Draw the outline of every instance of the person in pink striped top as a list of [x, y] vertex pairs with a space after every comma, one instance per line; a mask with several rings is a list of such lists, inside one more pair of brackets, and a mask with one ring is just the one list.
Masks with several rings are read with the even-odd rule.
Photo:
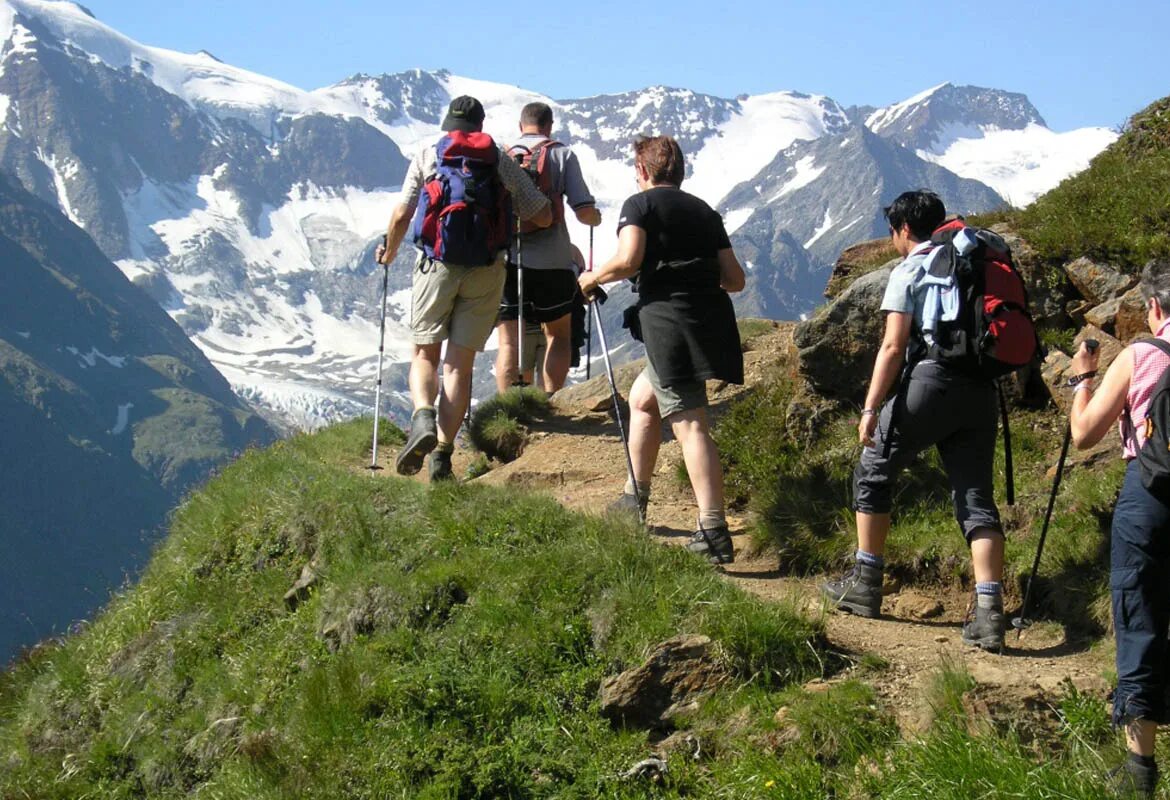
[[[1159, 772], [1153, 757], [1157, 724], [1170, 722], [1166, 698], [1170, 685], [1170, 581], [1170, 506], [1143, 488], [1136, 457], [1145, 439], [1145, 420], [1154, 388], [1170, 364], [1170, 357], [1148, 340], [1138, 340], [1130, 344], [1110, 365], [1098, 388], [1094, 387], [1099, 356], [1082, 345], [1073, 359], [1073, 397], [1070, 419], [1073, 442], [1082, 449], [1098, 444], [1114, 424], [1118, 423], [1127, 470], [1113, 516], [1110, 568], [1110, 582], [1117, 649], [1117, 687], [1114, 695], [1113, 722], [1125, 729], [1129, 760], [1115, 773], [1122, 796], [1153, 798]], [[1170, 341], [1170, 261], [1149, 262], [1142, 271], [1140, 289], [1146, 306], [1148, 329], [1159, 339]]]

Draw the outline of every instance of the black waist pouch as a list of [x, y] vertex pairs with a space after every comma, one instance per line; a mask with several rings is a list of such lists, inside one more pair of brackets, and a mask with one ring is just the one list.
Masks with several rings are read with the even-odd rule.
[[639, 306], [635, 304], [624, 309], [622, 317], [622, 327], [630, 332], [631, 337], [638, 342], [643, 342], [643, 337], [639, 313]]

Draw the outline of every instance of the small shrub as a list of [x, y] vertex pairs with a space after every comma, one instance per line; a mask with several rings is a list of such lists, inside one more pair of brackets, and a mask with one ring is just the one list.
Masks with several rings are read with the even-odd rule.
[[527, 441], [527, 424], [546, 417], [551, 413], [551, 406], [544, 392], [534, 387], [512, 388], [479, 404], [472, 416], [468, 429], [470, 439], [474, 447], [488, 457], [505, 463], [514, 460], [520, 455]]

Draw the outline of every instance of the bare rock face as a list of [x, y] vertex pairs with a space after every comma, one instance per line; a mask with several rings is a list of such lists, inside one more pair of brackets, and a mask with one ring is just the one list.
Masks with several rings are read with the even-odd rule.
[[680, 709], [722, 684], [729, 676], [717, 655], [714, 644], [710, 638], [702, 635], [685, 635], [672, 638], [657, 645], [642, 665], [604, 680], [599, 691], [602, 714], [617, 724], [646, 728], [661, 727]]
[[1121, 297], [1114, 297], [1086, 311], [1084, 317], [1086, 323], [1097, 327], [1111, 334], [1115, 332], [1115, 323], [1120, 310]]
[[1125, 275], [1111, 266], [1096, 263], [1086, 258], [1080, 258], [1066, 265], [1064, 269], [1070, 280], [1083, 297], [1088, 301], [1098, 305], [1122, 294], [1134, 286], [1136, 281], [1133, 277]]
[[1139, 287], [1134, 287], [1119, 298], [1119, 306], [1115, 318], [1114, 333], [1117, 339], [1127, 343], [1138, 337], [1149, 335], [1146, 306]]
[[883, 267], [858, 279], [813, 318], [798, 325], [794, 331], [794, 342], [799, 354], [800, 371], [818, 393], [836, 399], [862, 402], [882, 334], [884, 320], [879, 308], [893, 267]]
[[888, 238], [882, 238], [861, 243], [844, 249], [833, 266], [824, 294], [826, 298], [832, 299], [836, 297], [861, 276], [876, 269], [895, 266], [900, 259]]

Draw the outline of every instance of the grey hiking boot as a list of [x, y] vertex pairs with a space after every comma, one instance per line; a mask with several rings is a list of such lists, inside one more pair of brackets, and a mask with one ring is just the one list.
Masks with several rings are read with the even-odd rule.
[[437, 445], [437, 434], [436, 413], [434, 409], [425, 408], [416, 410], [412, 416], [410, 433], [396, 460], [396, 471], [402, 475], [415, 475], [421, 468], [425, 458]]
[[431, 483], [453, 480], [452, 457], [452, 451], [448, 450], [440, 450], [436, 449], [429, 455], [429, 475]]
[[620, 497], [608, 506], [607, 511], [621, 515], [637, 516], [639, 523], [644, 523], [646, 518], [646, 512], [649, 497], [623, 492]]
[[687, 551], [705, 556], [711, 564], [716, 565], [732, 563], [734, 559], [734, 549], [729, 530], [725, 524], [711, 529], [700, 529], [694, 533], [686, 546]]
[[964, 623], [961, 636], [963, 644], [980, 648], [989, 651], [1002, 651], [1004, 646], [1006, 620], [1000, 600], [987, 607], [981, 606], [977, 599], [973, 616]]
[[825, 582], [821, 587], [822, 594], [840, 610], [868, 618], [876, 618], [881, 614], [883, 571], [879, 568], [855, 562], [853, 570], [840, 578]]
[[1114, 797], [1136, 800], [1145, 800], [1154, 798], [1158, 779], [1158, 769], [1156, 765], [1147, 766], [1128, 758], [1125, 762], [1110, 773], [1110, 781]]

